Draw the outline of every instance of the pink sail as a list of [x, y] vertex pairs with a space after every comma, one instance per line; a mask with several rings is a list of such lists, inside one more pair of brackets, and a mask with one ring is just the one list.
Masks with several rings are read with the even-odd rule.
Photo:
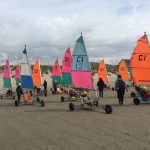
[[72, 57], [70, 48], [68, 48], [65, 53], [62, 64], [62, 72], [65, 73], [71, 73], [72, 63]]
[[21, 79], [21, 76], [20, 65], [18, 65], [16, 66], [15, 79]]
[[72, 84], [76, 87], [85, 88], [90, 89], [94, 89], [93, 82], [93, 78], [91, 72], [87, 71], [72, 71]]
[[57, 58], [56, 60], [52, 70], [52, 76], [61, 76], [61, 71], [58, 60]]
[[3, 74], [3, 78], [11, 78], [10, 73], [10, 67], [9, 58], [8, 60], [7, 58], [6, 63], [4, 67]]

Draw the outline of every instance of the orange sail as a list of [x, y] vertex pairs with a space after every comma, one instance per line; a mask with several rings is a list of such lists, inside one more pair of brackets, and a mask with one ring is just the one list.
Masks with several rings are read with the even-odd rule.
[[131, 58], [130, 62], [130, 66], [132, 69], [132, 78], [134, 83], [137, 84], [150, 84], [150, 49], [147, 36], [146, 33], [138, 40], [138, 41]]
[[126, 81], [128, 81], [130, 79], [128, 71], [124, 60], [121, 60], [119, 64], [119, 71], [118, 71], [120, 75], [121, 75], [123, 80]]
[[102, 78], [105, 83], [106, 83], [110, 82], [108, 80], [106, 67], [104, 61], [105, 60], [102, 60], [99, 65], [98, 72], [98, 78]]
[[37, 59], [33, 68], [32, 76], [34, 85], [37, 87], [42, 87], [42, 83], [41, 74], [40, 63], [38, 59]]

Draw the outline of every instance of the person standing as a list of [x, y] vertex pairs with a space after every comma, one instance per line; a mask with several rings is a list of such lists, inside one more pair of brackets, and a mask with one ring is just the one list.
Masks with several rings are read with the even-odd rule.
[[57, 94], [57, 83], [56, 79], [53, 83], [54, 93], [55, 94]]
[[125, 83], [122, 78], [121, 75], [118, 75], [117, 79], [115, 83], [115, 91], [117, 91], [117, 95], [118, 99], [120, 105], [123, 105], [124, 100], [124, 96], [126, 87]]
[[99, 97], [102, 97], [103, 99], [103, 93], [105, 85], [103, 80], [101, 79], [103, 78], [100, 78], [97, 84], [97, 85], [99, 92]]
[[20, 83], [19, 83], [16, 89], [16, 91], [18, 99], [18, 103], [20, 103], [21, 96], [23, 93], [23, 91]]
[[46, 97], [47, 95], [47, 81], [45, 79], [43, 85], [44, 89], [44, 93]]

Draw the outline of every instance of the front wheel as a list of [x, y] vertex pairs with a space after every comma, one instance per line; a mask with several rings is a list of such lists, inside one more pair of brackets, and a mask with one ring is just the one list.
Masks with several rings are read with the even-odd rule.
[[104, 107], [104, 109], [106, 113], [107, 114], [111, 114], [113, 110], [112, 107], [113, 106], [107, 105]]
[[37, 102], [40, 103], [40, 99], [41, 98], [37, 97]]
[[140, 105], [140, 99], [138, 98], [134, 98], [133, 103], [136, 105]]

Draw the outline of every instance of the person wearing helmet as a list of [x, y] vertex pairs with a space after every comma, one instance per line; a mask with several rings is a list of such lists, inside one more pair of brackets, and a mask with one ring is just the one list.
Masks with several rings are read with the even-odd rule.
[[21, 83], [19, 83], [16, 89], [17, 96], [18, 98], [18, 102], [20, 103], [21, 96], [23, 93], [22, 86], [21, 88]]

